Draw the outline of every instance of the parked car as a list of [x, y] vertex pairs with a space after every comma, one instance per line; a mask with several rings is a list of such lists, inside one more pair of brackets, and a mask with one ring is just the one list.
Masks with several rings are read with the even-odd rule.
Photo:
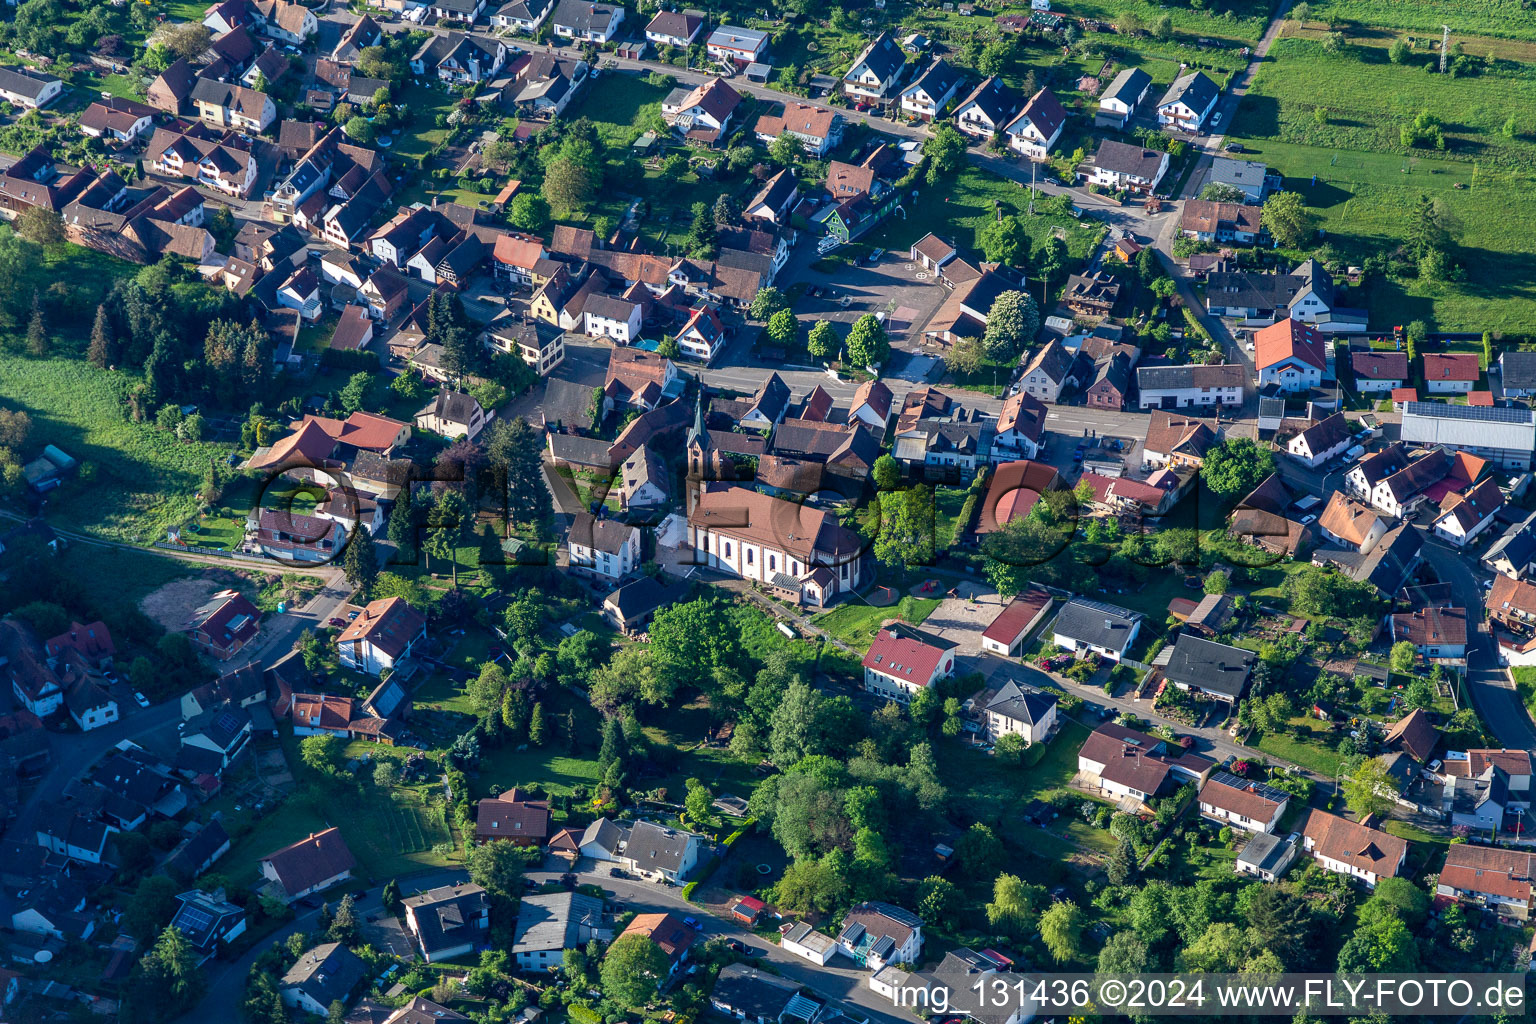
[[1226, 152], [1237, 153], [1241, 153], [1245, 152], [1245, 148], [1241, 143], [1235, 142], [1230, 142], [1225, 144], [1224, 149]]
[[142, 708], [146, 708], [150, 707], [151, 701], [142, 693], [134, 690], [133, 697], [136, 703]]
[[328, 620], [328, 624], [333, 627], [342, 628], [347, 625], [347, 621], [338, 617], [332, 617]]
[[699, 920], [693, 917], [686, 917], [684, 920], [684, 924], [689, 927], [696, 929], [700, 928]]
[[608, 873], [610, 877], [623, 879], [627, 879], [631, 877], [629, 873], [620, 868], [615, 867], [610, 869]]

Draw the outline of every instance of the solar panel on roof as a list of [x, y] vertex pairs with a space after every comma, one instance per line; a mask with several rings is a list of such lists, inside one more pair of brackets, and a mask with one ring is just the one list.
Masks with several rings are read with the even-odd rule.
[[1508, 423], [1530, 423], [1532, 419], [1532, 410], [1521, 408], [1493, 406], [1464, 406], [1433, 402], [1410, 402], [1405, 404], [1405, 413], [1419, 416]]

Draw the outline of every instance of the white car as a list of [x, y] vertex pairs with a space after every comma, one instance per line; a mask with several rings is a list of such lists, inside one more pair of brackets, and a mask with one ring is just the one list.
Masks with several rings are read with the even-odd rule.
[[133, 697], [136, 703], [142, 708], [147, 708], [151, 706], [149, 699], [141, 692], [135, 691]]
[[1318, 518], [1316, 514], [1310, 514], [1303, 517], [1300, 521], [1301, 525], [1309, 525], [1314, 522], [1316, 522]]

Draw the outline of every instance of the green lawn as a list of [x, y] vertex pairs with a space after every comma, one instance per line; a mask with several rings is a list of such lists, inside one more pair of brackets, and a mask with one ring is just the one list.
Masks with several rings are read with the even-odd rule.
[[1020, 217], [1035, 249], [1054, 233], [1062, 233], [1072, 260], [1080, 263], [1092, 253], [1105, 229], [1097, 222], [1077, 221], [1062, 209], [1063, 203], [1037, 195], [1035, 217], [1028, 216], [1029, 188], [967, 165], [959, 174], [932, 187], [919, 182], [917, 189], [921, 195], [917, 201], [905, 203], [906, 217], [895, 215], [860, 240], [893, 251], [905, 250], [930, 231], [940, 235], [963, 250], [980, 250], [979, 233], [995, 218], [997, 209]]
[[1455, 33], [1531, 40], [1536, 39], [1536, 21], [1529, 7], [1520, 0], [1319, 0], [1310, 5], [1314, 18], [1332, 16], [1341, 20], [1360, 22], [1374, 27], [1407, 29], [1430, 34], [1438, 41], [1442, 25], [1448, 24]]
[[[1326, 55], [1314, 42], [1286, 39], [1279, 41], [1238, 113], [1233, 135], [1252, 155], [1284, 175], [1286, 189], [1301, 194], [1329, 241], [1352, 263], [1397, 247], [1409, 233], [1407, 215], [1422, 194], [1436, 199], [1445, 209], [1463, 278], [1457, 282], [1376, 280], [1364, 298], [1374, 327], [1423, 319], [1435, 329], [1454, 331], [1490, 329], [1516, 335], [1536, 332], [1536, 240], [1523, 227], [1536, 219], [1536, 144], [1526, 128], [1513, 140], [1500, 132], [1510, 113], [1531, 108], [1536, 84], [1524, 75], [1497, 73], [1453, 79], [1372, 60]], [[1396, 139], [1399, 129], [1425, 108], [1443, 117], [1451, 152], [1404, 151]], [[1314, 120], [1314, 109], [1326, 108], [1326, 124]]]
[[165, 584], [201, 571], [198, 567], [165, 555], [123, 548], [72, 544], [57, 557], [60, 575], [70, 580], [70, 585], [81, 590], [92, 603], [104, 609], [138, 605], [143, 598]]
[[1338, 771], [1343, 759], [1330, 744], [1332, 733], [1324, 723], [1310, 718], [1295, 718], [1290, 721], [1289, 726], [1309, 730], [1313, 735], [1306, 738], [1299, 738], [1290, 734], [1262, 734], [1256, 744], [1259, 750], [1332, 779]]
[[124, 372], [99, 370], [77, 360], [63, 358], [36, 360], [0, 354], [0, 398], [8, 407], [26, 410], [34, 422], [26, 457], [37, 454], [30, 449], [52, 442], [81, 462], [81, 476], [50, 494], [49, 516], [55, 523], [120, 540], [143, 542], [164, 539], [165, 528], [187, 521], [197, 509], [195, 494], [209, 461], [222, 458], [230, 449], [228, 445], [178, 442], [172, 433], [126, 420], [126, 395], [136, 378]]
[[1512, 674], [1517, 692], [1522, 702], [1530, 712], [1536, 715], [1536, 666], [1519, 666], [1512, 669]]
[[847, 603], [828, 612], [812, 617], [811, 622], [836, 638], [861, 649], [867, 648], [883, 620], [897, 618], [911, 625], [918, 625], [939, 606], [940, 600], [907, 596], [892, 606], [876, 607], [862, 603]]
[[415, 115], [415, 120], [411, 126], [402, 130], [400, 135], [395, 137], [390, 152], [399, 157], [418, 160], [433, 147], [447, 138], [450, 128], [436, 125], [436, 115], [450, 113], [455, 103], [454, 96], [440, 87], [413, 82], [403, 90], [399, 100], [401, 106]]
[[936, 553], [941, 553], [954, 547], [959, 539], [956, 535], [961, 529], [959, 517], [969, 493], [969, 489], [940, 487], [935, 490], [936, 519], [934, 532], [935, 536]]

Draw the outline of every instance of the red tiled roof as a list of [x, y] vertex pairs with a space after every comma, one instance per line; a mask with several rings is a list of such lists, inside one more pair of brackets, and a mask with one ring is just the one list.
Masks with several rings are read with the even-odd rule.
[[1394, 388], [1390, 393], [1391, 400], [1395, 403], [1410, 402], [1419, 400], [1416, 388], [1410, 387]]
[[1405, 352], [1383, 352], [1369, 351], [1353, 353], [1351, 360], [1356, 377], [1369, 380], [1406, 380], [1408, 376], [1408, 360]]
[[319, 694], [295, 693], [290, 708], [290, 717], [296, 726], [337, 731], [345, 730], [353, 718], [353, 699], [345, 697]]
[[1018, 460], [998, 465], [988, 487], [976, 532], [981, 535], [994, 532], [1013, 519], [1026, 515], [1047, 491], [1053, 489], [1059, 481], [1059, 472], [1053, 467], [1044, 463], [1027, 460]]
[[355, 641], [367, 642], [390, 657], [398, 657], [421, 632], [425, 625], [425, 618], [411, 607], [403, 598], [394, 597], [370, 602], [356, 618], [352, 620], [337, 638], [337, 644]]
[[1536, 866], [1536, 853], [1500, 849], [1457, 843], [1448, 847], [1444, 865], [1439, 876], [1439, 883], [1459, 891], [1488, 894], [1529, 904], [1531, 899], [1533, 870]]
[[1427, 382], [1438, 380], [1463, 381], [1477, 381], [1481, 375], [1479, 356], [1472, 354], [1455, 354], [1429, 353], [1424, 356], [1424, 377]]
[[1439, 733], [1426, 711], [1416, 708], [1391, 728], [1385, 736], [1384, 742], [1387, 747], [1397, 743], [1402, 750], [1421, 763], [1428, 761], [1438, 740]]
[[924, 686], [931, 682], [943, 658], [952, 648], [938, 647], [908, 635], [903, 635], [886, 627], [878, 631], [862, 662], [863, 667]]
[[1406, 855], [1408, 844], [1402, 838], [1314, 808], [1310, 812], [1302, 833], [1312, 844], [1317, 855], [1384, 877], [1396, 877], [1400, 863]]
[[280, 884], [290, 894], [306, 891], [355, 867], [356, 861], [335, 827], [315, 834], [263, 857], [262, 862], [270, 865]]
[[1260, 370], [1276, 364], [1288, 358], [1294, 357], [1308, 365], [1323, 369], [1326, 364], [1324, 337], [1312, 326], [1288, 318], [1255, 332], [1254, 337], [1256, 368]]
[[1460, 608], [1424, 608], [1410, 612], [1393, 614], [1391, 618], [1392, 637], [1397, 641], [1406, 640], [1420, 646], [1439, 644], [1466, 644], [1468, 633], [1466, 609]]
[[678, 961], [693, 943], [698, 933], [670, 913], [649, 913], [637, 915], [620, 936], [638, 934], [650, 939], [662, 949], [672, 961]]
[[1019, 636], [1052, 601], [1050, 594], [1042, 590], [1032, 588], [1015, 597], [999, 614], [983, 633], [983, 637], [1010, 646]]
[[476, 805], [476, 838], [482, 840], [507, 839], [529, 839], [542, 843], [549, 833], [550, 813], [547, 802], [512, 799], [516, 791], [510, 791], [497, 798], [480, 800]]
[[1491, 391], [1473, 391], [1468, 393], [1467, 397], [1469, 406], [1493, 407], [1494, 403], [1494, 399]]
[[1254, 821], [1269, 822], [1280, 804], [1248, 789], [1236, 787], [1211, 779], [1200, 789], [1199, 802], [1233, 814], [1237, 814]]
[[45, 646], [49, 657], [57, 657], [66, 650], [74, 650], [94, 662], [116, 655], [116, 649], [110, 631], [104, 622], [98, 620], [87, 624], [72, 621], [69, 630], [48, 640]]

